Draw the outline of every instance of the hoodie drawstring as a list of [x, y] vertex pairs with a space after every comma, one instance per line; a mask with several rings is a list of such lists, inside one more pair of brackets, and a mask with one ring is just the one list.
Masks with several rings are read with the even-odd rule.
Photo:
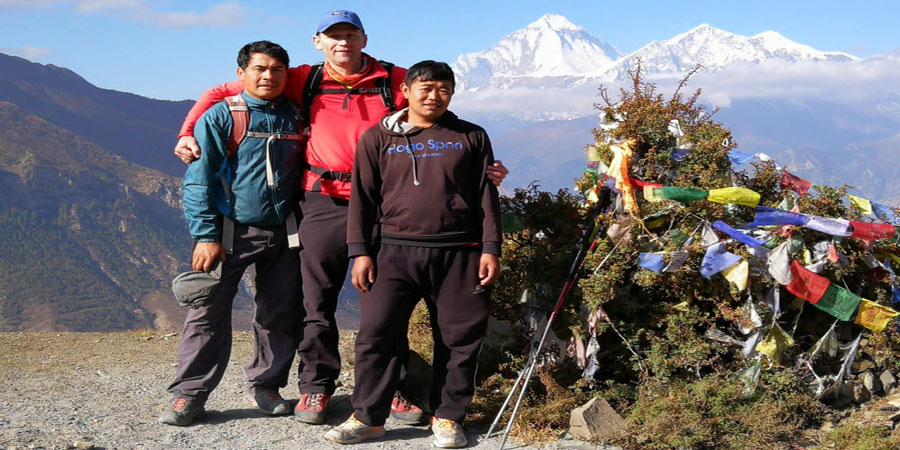
[[420, 182], [417, 176], [417, 163], [416, 158], [414, 154], [412, 145], [409, 136], [404, 134], [404, 138], [406, 139], [407, 145], [407, 152], [410, 156], [412, 160], [413, 180], [415, 186], [419, 186]]

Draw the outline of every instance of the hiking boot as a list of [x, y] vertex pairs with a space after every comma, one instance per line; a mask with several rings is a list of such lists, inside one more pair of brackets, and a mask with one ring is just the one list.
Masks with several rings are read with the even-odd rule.
[[431, 429], [434, 435], [433, 446], [441, 448], [460, 448], [467, 446], [467, 441], [461, 425], [449, 419], [445, 419], [433, 417], [431, 419]]
[[192, 424], [194, 420], [202, 416], [205, 412], [205, 400], [199, 399], [195, 399], [184, 397], [173, 397], [171, 406], [160, 415], [158, 419], [159, 423], [178, 426], [186, 426]]
[[302, 422], [313, 424], [323, 424], [326, 418], [327, 406], [331, 397], [330, 395], [319, 393], [303, 393], [294, 409], [294, 415]]
[[385, 430], [383, 426], [369, 426], [356, 419], [354, 414], [352, 414], [345, 422], [338, 426], [331, 429], [325, 434], [325, 438], [330, 441], [341, 444], [352, 444], [361, 442], [365, 440], [381, 437], [385, 435]]
[[260, 412], [267, 415], [281, 415], [290, 414], [291, 410], [289, 402], [283, 399], [280, 395], [277, 389], [261, 387], [251, 387], [245, 395], [246, 401], [252, 406], [257, 407]]
[[421, 424], [423, 417], [423, 410], [417, 406], [413, 404], [401, 394], [397, 393], [394, 397], [391, 406], [390, 417], [404, 424], [413, 425]]

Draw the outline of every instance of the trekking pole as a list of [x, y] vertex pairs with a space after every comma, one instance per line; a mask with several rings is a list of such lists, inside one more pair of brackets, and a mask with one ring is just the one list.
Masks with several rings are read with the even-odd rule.
[[577, 281], [577, 273], [583, 267], [586, 255], [596, 247], [597, 242], [595, 238], [589, 248], [585, 251], [586, 244], [591, 241], [597, 218], [602, 210], [610, 205], [610, 190], [604, 186], [601, 190], [600, 200], [591, 209], [586, 231], [580, 243], [574, 260], [553, 311], [549, 317], [545, 329], [537, 346], [532, 352], [528, 360], [519, 375], [487, 433], [486, 437], [490, 437], [506, 409], [520, 382], [524, 379], [516, 402], [514, 406], [499, 449], [503, 449], [535, 368], [540, 353], [545, 343], [551, 327], [563, 304], [565, 299]]

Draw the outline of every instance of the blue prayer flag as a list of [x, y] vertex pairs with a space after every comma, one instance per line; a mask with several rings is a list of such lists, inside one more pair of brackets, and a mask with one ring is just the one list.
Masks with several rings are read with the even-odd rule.
[[712, 223], [713, 227], [722, 232], [727, 234], [731, 237], [740, 242], [752, 247], [758, 247], [764, 245], [766, 241], [759, 240], [743, 233], [721, 221], [716, 221]]

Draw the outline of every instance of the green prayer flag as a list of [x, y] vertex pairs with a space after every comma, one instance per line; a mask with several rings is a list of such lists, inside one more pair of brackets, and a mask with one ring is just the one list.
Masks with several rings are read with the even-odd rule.
[[826, 312], [843, 321], [849, 321], [850, 318], [857, 309], [862, 299], [862, 298], [843, 288], [836, 286], [832, 283], [821, 297], [818, 302], [813, 304], [817, 308]]
[[708, 192], [706, 191], [689, 188], [664, 186], [666, 187], [655, 188], [655, 195], [670, 200], [672, 200], [687, 204], [699, 200], [703, 200], [707, 198]]

